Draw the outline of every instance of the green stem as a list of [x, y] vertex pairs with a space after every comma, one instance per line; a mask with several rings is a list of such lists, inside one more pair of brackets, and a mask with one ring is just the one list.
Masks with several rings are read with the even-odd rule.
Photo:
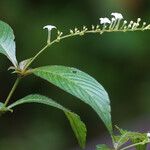
[[125, 147], [120, 149], [121, 150], [126, 150], [133, 147], [140, 145], [144, 145], [145, 144], [150, 143], [150, 141], [141, 141], [143, 142], [136, 143]]
[[24, 69], [25, 70], [29, 67], [38, 56], [46, 49], [51, 45], [51, 44], [52, 43], [48, 44], [41, 49], [31, 60], [29, 63], [28, 62]]
[[[100, 30], [92, 30], [84, 31], [84, 34], [82, 35], [81, 35], [80, 31], [79, 33], [75, 33], [66, 35], [63, 36], [58, 39], [56, 39], [49, 43], [45, 46], [32, 58], [30, 62], [26, 65], [24, 70], [26, 70], [36, 59], [40, 54], [44, 52], [47, 48], [56, 43], [62, 40], [63, 39], [64, 39], [75, 36], [82, 36], [85, 34], [93, 33], [101, 33], [102, 30], [98, 29]], [[142, 31], [144, 30], [142, 28], [138, 28], [133, 30], [132, 29], [128, 29], [124, 30], [125, 29], [120, 30], [122, 29], [117, 29], [109, 30], [107, 29], [103, 30], [103, 34], [105, 32], [128, 32], [139, 31], [143, 30]]]
[[21, 79], [21, 77], [17, 77], [17, 78], [8, 96], [4, 104], [4, 107], [6, 107], [10, 100], [18, 85]]
[[[115, 149], [116, 150], [116, 146], [115, 145], [116, 141], [114, 135], [111, 133], [110, 133], [112, 141], [113, 146]], [[113, 132], [113, 131], [112, 130], [112, 132]]]

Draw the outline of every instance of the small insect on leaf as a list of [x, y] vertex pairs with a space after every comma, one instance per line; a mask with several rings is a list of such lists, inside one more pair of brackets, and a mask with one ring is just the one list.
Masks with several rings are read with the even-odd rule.
[[71, 71], [75, 74], [78, 72], [75, 70]]

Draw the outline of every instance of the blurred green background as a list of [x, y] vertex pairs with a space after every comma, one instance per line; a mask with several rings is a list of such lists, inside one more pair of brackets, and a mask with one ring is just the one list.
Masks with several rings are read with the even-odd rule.
[[[123, 124], [146, 114], [148, 115], [150, 111], [150, 54], [149, 43], [150, 31], [145, 32], [123, 33], [117, 33], [98, 35], [89, 35], [82, 37], [67, 39], [56, 45], [48, 49], [32, 66], [53, 65], [55, 64], [75, 67], [88, 73], [97, 79], [105, 88], [108, 92], [111, 99], [113, 122], [118, 125]], [[42, 29], [45, 25], [50, 24], [55, 25], [60, 31], [67, 32], [70, 28], [79, 27], [83, 25], [99, 24], [99, 17], [110, 16], [110, 12], [121, 12], [127, 20], [136, 20], [137, 16], [150, 23], [150, 0], [144, 0], [76, 0], [63, 0], [59, 1], [53, 0], [0, 0], [0, 19], [10, 24], [14, 30], [16, 38], [17, 50], [17, 57], [19, 61], [31, 57], [45, 44], [46, 40], [47, 32]], [[68, 122], [62, 112], [40, 105], [33, 104], [18, 107], [13, 114], [7, 113], [0, 118], [0, 150], [42, 150], [69, 150], [77, 144]], [[79, 114], [88, 127], [88, 142], [106, 132], [106, 129], [93, 110], [72, 96], [60, 90], [54, 86], [33, 76], [29, 76], [21, 83], [11, 101], [18, 99], [31, 93], [40, 93], [48, 96], [59, 102]], [[6, 70], [11, 64], [4, 56], [0, 55], [0, 100], [4, 101], [16, 77]]]

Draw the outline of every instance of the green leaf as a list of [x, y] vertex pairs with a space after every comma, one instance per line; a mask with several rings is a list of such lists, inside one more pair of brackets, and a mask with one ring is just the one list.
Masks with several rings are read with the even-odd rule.
[[4, 104], [5, 103], [0, 102], [0, 110], [3, 108]]
[[69, 111], [65, 111], [65, 113], [69, 121], [73, 131], [75, 135], [78, 140], [79, 145], [83, 148], [85, 147], [86, 140], [86, 136], [87, 130], [85, 124], [81, 121], [79, 116], [78, 115], [74, 113]]
[[[147, 144], [140, 144], [142, 145], [137, 145], [136, 148], [136, 150], [146, 150], [147, 148]], [[136, 139], [137, 140], [132, 140], [132, 143], [135, 143], [133, 144], [141, 142], [140, 140]]]
[[101, 144], [96, 146], [96, 150], [111, 150], [108, 146], [104, 144]]
[[83, 148], [85, 147], [86, 139], [86, 132], [87, 132], [85, 124], [83, 123], [78, 115], [65, 108], [51, 99], [47, 97], [41, 95], [35, 94], [33, 95], [29, 95], [19, 100], [18, 100], [12, 104], [7, 107], [7, 109], [11, 109], [18, 105], [20, 105], [26, 103], [39, 103], [54, 107], [59, 109], [63, 111], [68, 119], [73, 130], [80, 146]]
[[47, 66], [43, 67], [40, 67], [33, 70], [33, 73], [37, 76], [42, 78], [57, 86], [67, 92], [77, 97], [89, 105], [96, 111], [99, 116], [103, 121], [110, 133], [112, 133], [112, 129], [111, 114], [110, 115], [111, 110], [110, 105], [110, 101], [107, 93], [103, 87], [93, 78], [87, 74], [77, 69], [69, 67], [61, 66]]
[[16, 47], [14, 39], [15, 39], [13, 31], [11, 27], [7, 24], [2, 21], [0, 21], [0, 53], [1, 53], [7, 56], [8, 59], [12, 62], [15, 67], [17, 67], [17, 66], [18, 62], [17, 64], [16, 53]]
[[145, 133], [133, 132], [125, 130], [122, 129], [116, 126], [116, 127], [119, 131], [121, 135], [115, 136], [115, 138], [117, 143], [116, 144], [117, 148], [119, 148], [127, 142], [130, 141], [134, 144], [142, 142], [142, 144], [136, 146], [136, 149], [139, 150], [146, 150], [146, 148], [147, 144], [146, 144], [149, 139], [148, 138], [146, 134]]

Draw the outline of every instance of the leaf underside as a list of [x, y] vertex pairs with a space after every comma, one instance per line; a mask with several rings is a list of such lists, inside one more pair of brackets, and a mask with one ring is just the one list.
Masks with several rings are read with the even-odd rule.
[[37, 76], [42, 78], [53, 84], [67, 92], [75, 96], [80, 99], [84, 102], [91, 106], [97, 113], [102, 120], [106, 126], [110, 133], [112, 133], [111, 111], [110, 105], [110, 101], [107, 93], [103, 87], [93, 78], [87, 74], [77, 69], [69, 67], [61, 66], [46, 66], [44, 67], [40, 67], [33, 70], [33, 73]]
[[78, 115], [73, 112], [72, 112], [61, 105], [57, 103], [51, 99], [47, 97], [37, 94], [33, 94], [35, 95], [29, 95], [19, 100], [18, 100], [12, 104], [7, 107], [9, 109], [11, 109], [19, 105], [27, 103], [38, 103], [43, 104], [54, 107], [63, 111], [68, 119], [72, 128], [77, 139], [80, 146], [83, 148], [85, 147], [86, 139], [86, 132], [87, 132], [85, 124], [83, 123]]
[[2, 21], [0, 21], [0, 53], [4, 54], [13, 64], [16, 68], [17, 66], [16, 51], [16, 47], [14, 39], [15, 39], [13, 31], [11, 27], [7, 24]]

